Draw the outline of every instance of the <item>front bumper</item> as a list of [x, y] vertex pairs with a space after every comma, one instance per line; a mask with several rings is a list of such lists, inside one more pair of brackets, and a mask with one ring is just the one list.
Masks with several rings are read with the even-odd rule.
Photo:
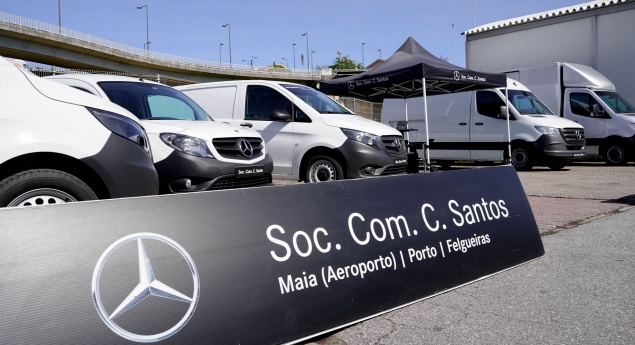
[[96, 172], [104, 183], [108, 193], [111, 198], [116, 198], [155, 195], [159, 193], [159, 181], [157, 173], [150, 157], [142, 148], [129, 140], [114, 134], [111, 134], [101, 151], [95, 155], [81, 160], [87, 164]]
[[379, 150], [362, 143], [353, 140], [347, 139], [342, 146], [337, 149], [338, 153], [342, 156], [346, 166], [346, 178], [357, 178], [386, 175], [398, 174], [405, 173], [407, 169], [407, 155], [405, 151], [393, 154], [389, 153], [384, 150]]
[[216, 159], [191, 156], [178, 151], [173, 151], [167, 158], [154, 164], [159, 175], [159, 185], [161, 194], [240, 188], [268, 185], [272, 184], [273, 161], [268, 153], [262, 161], [252, 164], [245, 162], [245, 164], [220, 161]]
[[546, 160], [553, 159], [574, 160], [583, 158], [586, 154], [586, 147], [584, 142], [578, 143], [567, 143], [558, 135], [541, 135], [539, 139], [533, 143], [535, 151], [541, 153]]

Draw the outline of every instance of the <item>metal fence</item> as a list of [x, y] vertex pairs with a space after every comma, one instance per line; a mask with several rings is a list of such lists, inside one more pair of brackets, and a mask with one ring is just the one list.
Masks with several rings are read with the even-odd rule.
[[358, 115], [372, 120], [380, 122], [381, 120], [382, 103], [371, 102], [355, 98], [345, 97], [338, 97], [335, 99], [354, 112]]
[[[50, 24], [41, 22], [31, 19], [6, 13], [0, 12], [0, 22], [3, 22], [37, 30], [97, 45], [118, 51], [143, 57], [168, 61], [197, 66], [217, 68], [221, 68], [256, 71], [263, 70], [268, 67], [261, 66], [261, 67], [249, 65], [231, 64], [212, 61], [182, 57], [173, 55], [155, 52], [123, 44], [91, 35]], [[301, 69], [277, 68], [270, 68], [265, 71], [271, 73], [301, 74], [308, 75], [321, 76], [325, 73], [330, 74], [330, 71], [314, 70], [310, 71]]]

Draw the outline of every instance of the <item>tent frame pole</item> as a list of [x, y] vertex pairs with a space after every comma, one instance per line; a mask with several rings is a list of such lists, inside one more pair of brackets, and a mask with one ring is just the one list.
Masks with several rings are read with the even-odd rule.
[[507, 134], [508, 142], [508, 154], [507, 165], [511, 165], [512, 159], [511, 143], [510, 122], [510, 117], [509, 108], [510, 104], [508, 96], [508, 89], [506, 84], [505, 89], [506, 110]]
[[430, 147], [428, 124], [427, 98], [426, 85], [426, 77], [422, 78], [423, 88], [424, 115], [425, 122], [426, 140], [425, 150], [426, 156], [426, 163], [424, 168], [424, 172], [430, 172], [430, 156], [429, 145]]

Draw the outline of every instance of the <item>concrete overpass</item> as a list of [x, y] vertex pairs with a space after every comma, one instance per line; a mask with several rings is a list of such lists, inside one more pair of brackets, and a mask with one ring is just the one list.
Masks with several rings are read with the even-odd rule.
[[161, 80], [171, 80], [175, 83], [208, 82], [235, 79], [267, 79], [284, 80], [309, 85], [315, 84], [321, 80], [332, 79], [331, 75], [319, 70], [311, 72], [281, 68], [266, 69], [234, 64], [230, 67], [228, 63], [224, 63], [193, 59], [154, 52], [122, 44], [72, 30], [22, 17], [0, 12], [0, 55], [64, 68], [90, 70], [100, 70], [121, 72], [139, 75], [160, 75]]

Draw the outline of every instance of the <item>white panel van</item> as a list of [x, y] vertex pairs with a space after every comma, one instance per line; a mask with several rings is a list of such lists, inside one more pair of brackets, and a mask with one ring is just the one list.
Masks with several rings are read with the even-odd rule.
[[[584, 129], [580, 124], [556, 116], [528, 89], [519, 82], [508, 79], [508, 94], [510, 102], [506, 109], [504, 88], [491, 89], [432, 96], [427, 97], [430, 144], [430, 157], [443, 167], [449, 167], [457, 160], [480, 161], [502, 161], [508, 158], [508, 143], [507, 110], [509, 110], [509, 126], [511, 141], [511, 163], [519, 170], [529, 170], [535, 165], [544, 165], [556, 170], [565, 167], [568, 161], [585, 156], [585, 144]], [[382, 122], [394, 126], [405, 122], [412, 131], [408, 132], [409, 142], [426, 142], [426, 136], [423, 106], [423, 98], [406, 99], [385, 99], [382, 110]]]
[[0, 207], [46, 205], [77, 201], [151, 195], [156, 195], [159, 191], [157, 172], [154, 167], [148, 138], [144, 129], [133, 114], [115, 104], [36, 76], [28, 71], [18, 68], [0, 56]]
[[405, 173], [407, 167], [405, 147], [402, 134], [394, 128], [356, 115], [346, 108], [315, 89], [302, 85], [282, 81], [247, 80], [205, 83], [176, 87], [203, 107], [215, 120], [252, 126], [262, 135], [274, 162], [274, 174], [307, 182], [319, 182], [349, 178], [357, 178]]

